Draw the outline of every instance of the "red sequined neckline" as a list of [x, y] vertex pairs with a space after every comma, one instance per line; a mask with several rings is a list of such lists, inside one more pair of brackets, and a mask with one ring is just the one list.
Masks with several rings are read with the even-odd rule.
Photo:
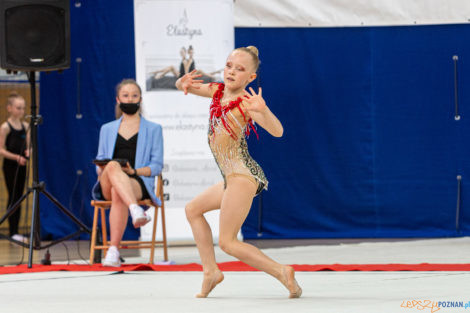
[[[238, 97], [238, 98], [229, 102], [230, 103], [222, 107], [221, 103], [222, 97], [223, 99], [225, 85], [223, 83], [219, 83], [216, 91], [213, 96], [212, 101], [210, 108], [210, 124], [212, 132], [214, 132], [214, 127], [218, 124], [217, 120], [220, 119], [222, 124], [227, 131], [234, 140], [237, 140], [237, 136], [233, 130], [230, 126], [230, 122], [227, 118], [227, 115], [232, 109], [237, 108], [242, 115], [244, 120], [247, 124], [245, 131], [245, 135], [248, 137], [252, 129], [255, 134], [258, 140], [259, 138], [257, 133], [253, 122], [251, 118], [247, 120], [245, 114], [240, 106], [241, 102], [243, 101], [242, 97]], [[211, 83], [211, 87], [214, 83]]]

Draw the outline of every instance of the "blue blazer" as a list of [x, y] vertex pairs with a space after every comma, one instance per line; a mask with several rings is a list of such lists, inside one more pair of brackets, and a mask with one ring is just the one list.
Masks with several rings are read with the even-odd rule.
[[[135, 168], [148, 167], [151, 169], [151, 177], [140, 176], [145, 184], [148, 193], [154, 203], [161, 205], [161, 201], [155, 196], [155, 177], [160, 174], [163, 166], [163, 142], [162, 129], [161, 125], [149, 121], [141, 117], [136, 149]], [[118, 130], [122, 120], [122, 116], [121, 118], [105, 124], [101, 127], [99, 139], [98, 151], [96, 159], [104, 159], [113, 157], [116, 142], [118, 134]], [[101, 195], [99, 182], [97, 182], [93, 188], [93, 199], [101, 199]]]

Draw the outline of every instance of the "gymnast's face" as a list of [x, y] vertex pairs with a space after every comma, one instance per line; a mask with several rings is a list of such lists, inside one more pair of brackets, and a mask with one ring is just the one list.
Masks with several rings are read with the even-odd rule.
[[116, 98], [117, 103], [137, 103], [141, 101], [141, 95], [138, 87], [134, 84], [124, 84], [120, 89]]
[[247, 52], [238, 50], [234, 50], [227, 59], [226, 64], [224, 71], [224, 82], [227, 87], [231, 89], [245, 88], [248, 84], [256, 78], [256, 74], [254, 70], [254, 66], [252, 58]]
[[13, 118], [18, 119], [22, 118], [24, 116], [25, 110], [25, 100], [21, 98], [15, 98], [10, 105], [7, 105], [7, 110], [8, 112]]

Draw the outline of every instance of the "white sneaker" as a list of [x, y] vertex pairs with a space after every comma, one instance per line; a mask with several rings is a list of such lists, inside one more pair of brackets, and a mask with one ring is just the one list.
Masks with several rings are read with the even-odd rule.
[[14, 240], [26, 243], [28, 242], [28, 238], [22, 235], [18, 234], [14, 234], [11, 238]]
[[115, 246], [111, 246], [108, 250], [104, 261], [102, 262], [102, 266], [113, 267], [121, 267], [120, 256], [119, 250]]
[[150, 216], [146, 215], [142, 207], [141, 207], [136, 204], [131, 204], [129, 208], [133, 224], [135, 228], [141, 227], [149, 222], [150, 222], [151, 218]]

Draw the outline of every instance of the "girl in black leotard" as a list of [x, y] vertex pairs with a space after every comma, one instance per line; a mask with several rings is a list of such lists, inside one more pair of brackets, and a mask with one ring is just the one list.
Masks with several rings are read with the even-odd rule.
[[[0, 155], [4, 157], [3, 164], [3, 170], [8, 193], [8, 208], [18, 200], [23, 193], [26, 175], [26, 158], [30, 156], [28, 151], [29, 143], [28, 124], [22, 120], [25, 112], [25, 102], [24, 98], [15, 92], [12, 92], [8, 98], [7, 103], [7, 109], [9, 116], [7, 120], [0, 127]], [[21, 212], [21, 208], [18, 208], [9, 218], [9, 231], [11, 238], [20, 241], [26, 241], [26, 238], [18, 233], [18, 229]]]

